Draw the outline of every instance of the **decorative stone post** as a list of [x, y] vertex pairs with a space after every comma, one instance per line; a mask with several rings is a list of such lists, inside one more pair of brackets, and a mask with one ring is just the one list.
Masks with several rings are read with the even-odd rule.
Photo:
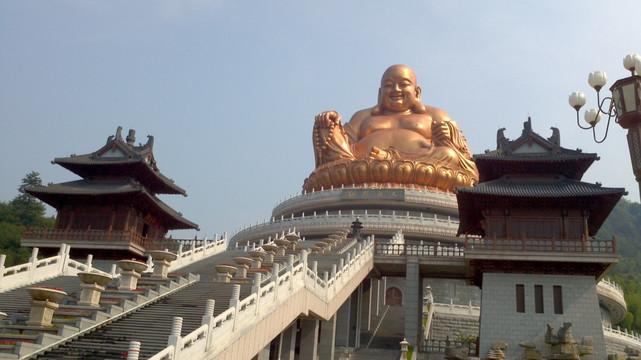
[[252, 266], [251, 264], [251, 269], [260, 269], [262, 265], [262, 261], [264, 260], [267, 255], [264, 251], [256, 250], [254, 250], [249, 252], [250, 255], [253, 261]]
[[325, 250], [328, 246], [329, 245], [325, 242], [321, 242], [323, 241], [319, 242], [316, 242], [315, 245], [316, 246], [320, 249], [319, 252], [321, 254], [325, 252]]
[[136, 341], [130, 341], [128, 350], [126, 354], [126, 359], [129, 360], [137, 360], [139, 359], [139, 355], [141, 344], [140, 342]]
[[132, 290], [136, 289], [138, 280], [141, 276], [141, 273], [147, 269], [147, 264], [139, 261], [133, 260], [121, 260], [117, 262], [117, 264], [121, 271], [120, 285], [118, 287], [119, 290]]
[[294, 232], [290, 232], [284, 236], [290, 242], [292, 250], [296, 250], [296, 243], [300, 240], [300, 236]]
[[220, 264], [215, 266], [216, 270], [218, 274], [218, 281], [228, 283], [236, 272], [237, 270], [235, 266], [227, 264]]
[[335, 239], [329, 238], [323, 238], [321, 241], [327, 245], [327, 249], [328, 251], [331, 250], [333, 245], [335, 245], [336, 241]]
[[99, 303], [101, 294], [104, 290], [104, 286], [112, 280], [112, 277], [106, 274], [102, 274], [94, 272], [81, 272], [77, 274], [81, 281], [81, 291], [78, 305], [83, 306], [100, 307]]
[[25, 324], [32, 326], [37, 326], [48, 327], [52, 326], [52, 319], [55, 310], [59, 308], [59, 302], [68, 294], [60, 289], [55, 288], [39, 287], [35, 286], [27, 289], [27, 290], [32, 298], [29, 319]]
[[242, 278], [246, 278], [247, 272], [247, 271], [251, 265], [252, 265], [253, 261], [251, 258], [245, 257], [234, 257], [233, 259], [234, 261], [237, 265], [237, 277]]
[[147, 253], [151, 256], [154, 267], [154, 269], [152, 277], [157, 278], [167, 278], [168, 273], [171, 262], [177, 259], [177, 254], [167, 251], [154, 250], [156, 251], [150, 251]]
[[276, 252], [279, 248], [277, 245], [271, 244], [267, 244], [262, 246], [265, 251], [267, 255], [266, 256], [265, 262], [272, 263], [274, 262], [274, 256]]
[[407, 357], [407, 353], [409, 349], [409, 343], [404, 337], [403, 341], [400, 342], [401, 348], [401, 359], [406, 359]]
[[277, 255], [280, 256], [285, 256], [286, 249], [290, 246], [290, 241], [284, 238], [278, 238], [280, 239], [275, 239], [274, 242], [278, 247], [278, 251]]
[[433, 306], [433, 296], [431, 292], [431, 288], [428, 284], [426, 287], [425, 294], [423, 298], [423, 329], [424, 339], [427, 340], [429, 336], [430, 329], [434, 311]]

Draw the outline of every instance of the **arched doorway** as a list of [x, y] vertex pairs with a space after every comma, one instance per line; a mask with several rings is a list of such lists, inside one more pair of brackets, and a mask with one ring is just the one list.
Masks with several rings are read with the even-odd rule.
[[401, 306], [402, 304], [403, 297], [402, 293], [400, 289], [396, 287], [391, 287], [386, 290], [385, 300], [385, 304], [391, 306]]

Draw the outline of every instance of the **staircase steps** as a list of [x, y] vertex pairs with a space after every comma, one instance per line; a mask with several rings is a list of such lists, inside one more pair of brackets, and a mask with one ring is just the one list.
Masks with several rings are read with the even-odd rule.
[[[214, 317], [228, 309], [234, 283], [221, 283], [213, 281], [216, 273], [214, 266], [220, 263], [230, 263], [230, 259], [239, 255], [235, 251], [226, 254], [205, 259], [180, 270], [180, 272], [189, 272], [201, 274], [201, 281], [193, 285], [162, 299], [147, 307], [133, 313], [126, 317], [105, 326], [37, 357], [39, 359], [123, 359], [128, 349], [130, 341], [141, 341], [140, 359], [147, 358], [164, 349], [167, 345], [167, 340], [171, 330], [174, 316], [179, 316], [183, 318], [182, 335], [186, 335], [201, 326], [207, 299], [215, 299]], [[241, 300], [251, 294], [251, 284], [237, 284], [241, 286], [240, 296]]]

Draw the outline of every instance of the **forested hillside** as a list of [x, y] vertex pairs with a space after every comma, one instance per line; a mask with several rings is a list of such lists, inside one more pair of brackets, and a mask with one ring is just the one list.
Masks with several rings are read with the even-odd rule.
[[618, 325], [641, 332], [641, 204], [622, 199], [614, 209], [598, 233], [597, 238], [610, 238], [614, 235], [616, 239], [618, 253], [621, 255], [621, 260], [611, 273], [609, 277], [613, 279], [623, 288], [628, 309], [628, 316]]

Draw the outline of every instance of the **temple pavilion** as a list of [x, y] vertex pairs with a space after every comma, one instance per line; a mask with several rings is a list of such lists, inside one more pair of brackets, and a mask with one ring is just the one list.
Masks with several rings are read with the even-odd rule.
[[[522, 350], [517, 344], [527, 340], [536, 346], [544, 357], [567, 356], [571, 354], [547, 354], [550, 336], [545, 335], [546, 326], [549, 333], [571, 325], [575, 340], [591, 344], [591, 353], [602, 357], [606, 353], [596, 284], [618, 261], [615, 240], [595, 240], [595, 235], [615, 205], [626, 192], [623, 188], [609, 188], [581, 181], [583, 174], [594, 161], [598, 159], [597, 155], [561, 147], [558, 129], [553, 128], [552, 136], [546, 139], [532, 131], [531, 119], [527, 119], [520, 137], [511, 141], [504, 137], [502, 128], [497, 135], [497, 150], [474, 156], [479, 172], [480, 181], [474, 188], [457, 188], [457, 200], [460, 213], [459, 234], [466, 234], [466, 262], [468, 266], [468, 276], [482, 291], [481, 319], [479, 333], [481, 355], [493, 351], [504, 351], [508, 359], [522, 356]], [[615, 317], [618, 322], [625, 316], [625, 308], [617, 315], [608, 314], [606, 318]], [[496, 349], [497, 344], [507, 343], [507, 349]]]
[[62, 242], [72, 246], [76, 255], [84, 252], [100, 250], [101, 257], [141, 256], [148, 250], [165, 248], [165, 236], [169, 230], [184, 229], [198, 229], [198, 225], [186, 219], [178, 212], [157, 198], [157, 194], [179, 194], [185, 196], [187, 192], [159, 171], [153, 152], [153, 137], [149, 136], [146, 144], [135, 145], [135, 131], [131, 129], [124, 140], [121, 135], [122, 128], [118, 127], [115, 136], [109, 136], [105, 145], [96, 151], [88, 154], [57, 158], [51, 161], [80, 176], [81, 180], [28, 188], [25, 191], [58, 210], [54, 229], [27, 229], [21, 246], [37, 247], [46, 253], [56, 251]]

